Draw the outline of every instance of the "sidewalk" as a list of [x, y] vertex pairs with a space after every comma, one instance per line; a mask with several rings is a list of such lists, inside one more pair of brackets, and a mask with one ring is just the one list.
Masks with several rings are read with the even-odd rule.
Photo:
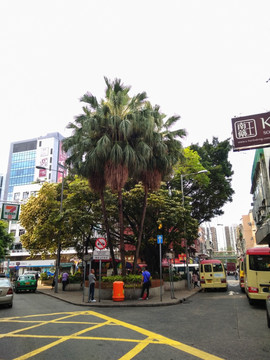
[[48, 286], [39, 286], [37, 289], [37, 293], [41, 293], [46, 295], [51, 296], [68, 303], [81, 306], [94, 307], [139, 307], [160, 306], [164, 306], [175, 305], [183, 302], [201, 290], [200, 288], [197, 288], [189, 290], [182, 290], [174, 291], [174, 294], [171, 294], [171, 291], [165, 291], [161, 298], [160, 296], [151, 296], [151, 288], [150, 293], [149, 300], [126, 300], [122, 301], [104, 300], [96, 298], [96, 303], [88, 303], [87, 295], [83, 297], [83, 290], [75, 291], [62, 291], [59, 286], [58, 293], [55, 293], [54, 289]]

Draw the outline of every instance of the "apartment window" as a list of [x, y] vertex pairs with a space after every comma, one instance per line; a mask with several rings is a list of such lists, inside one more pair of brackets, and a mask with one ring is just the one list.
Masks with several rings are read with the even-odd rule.
[[30, 198], [29, 197], [29, 192], [23, 192], [23, 200]]
[[19, 229], [19, 236], [23, 235], [25, 233], [25, 229]]
[[39, 147], [43, 146], [42, 145], [42, 141], [39, 141]]
[[20, 192], [16, 193], [14, 193], [14, 199], [15, 201], [19, 201], [20, 197]]
[[52, 163], [52, 157], [50, 157], [50, 163]]
[[53, 153], [53, 149], [51, 147], [50, 152], [51, 156]]

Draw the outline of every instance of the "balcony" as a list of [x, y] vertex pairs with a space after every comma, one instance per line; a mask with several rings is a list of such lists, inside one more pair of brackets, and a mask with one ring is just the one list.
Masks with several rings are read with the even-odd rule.
[[270, 245], [270, 219], [268, 219], [259, 227], [257, 223], [256, 241], [257, 245]]

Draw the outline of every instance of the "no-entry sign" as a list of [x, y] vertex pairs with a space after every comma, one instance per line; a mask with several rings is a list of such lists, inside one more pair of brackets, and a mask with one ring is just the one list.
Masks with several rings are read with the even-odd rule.
[[96, 248], [100, 250], [105, 249], [107, 245], [107, 242], [105, 238], [98, 238], [95, 243]]

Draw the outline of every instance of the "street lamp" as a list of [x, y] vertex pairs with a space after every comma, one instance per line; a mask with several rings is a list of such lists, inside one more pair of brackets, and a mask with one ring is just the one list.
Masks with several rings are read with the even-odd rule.
[[[55, 275], [55, 293], [58, 293], [58, 279], [60, 264], [61, 249], [61, 245], [60, 236], [58, 237], [57, 250], [56, 268]], [[63, 205], [63, 196], [64, 182], [64, 178], [65, 172], [60, 170], [49, 169], [41, 166], [36, 166], [37, 169], [44, 170], [54, 171], [62, 173], [62, 178], [61, 193], [60, 210], [60, 214], [61, 216]], [[58, 165], [60, 166], [65, 169], [66, 169], [63, 165], [59, 164]]]
[[[186, 235], [186, 223], [184, 220], [184, 227], [185, 243], [186, 261], [186, 265], [187, 283], [187, 287], [189, 291], [190, 289], [190, 283], [189, 274], [189, 270], [188, 263], [189, 265], [188, 251], [188, 247]], [[195, 175], [208, 172], [208, 170], [200, 170], [200, 171], [193, 173], [185, 174], [181, 174], [181, 186], [182, 200], [182, 204], [184, 211], [185, 209], [184, 198], [183, 179], [184, 177], [192, 175]]]

